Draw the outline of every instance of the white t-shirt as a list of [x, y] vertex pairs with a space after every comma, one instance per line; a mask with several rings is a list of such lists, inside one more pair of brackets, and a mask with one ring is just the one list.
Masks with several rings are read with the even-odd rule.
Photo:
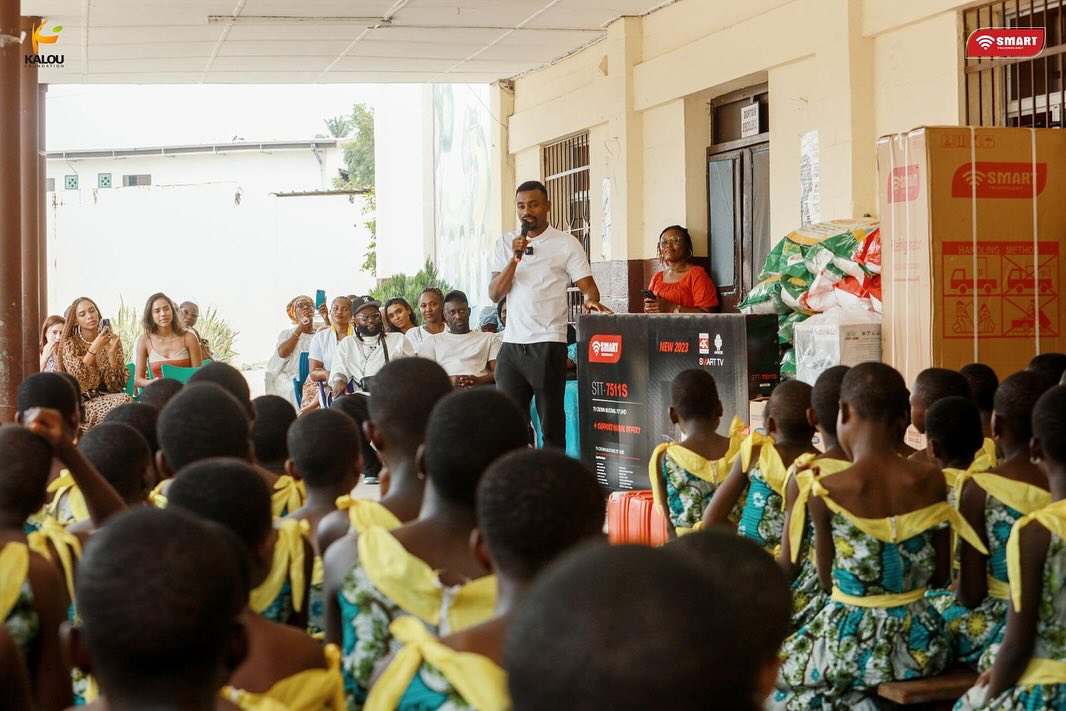
[[330, 370], [339, 344], [334, 331], [330, 328], [324, 328], [316, 333], [312, 338], [309, 349], [309, 359], [322, 362], [325, 369]]
[[464, 334], [456, 334], [449, 331], [427, 336], [418, 352], [418, 356], [436, 361], [446, 372], [449, 376], [466, 375], [481, 376], [489, 372], [488, 362], [496, 360], [501, 344], [497, 334], [472, 330]]
[[[363, 340], [357, 336], [352, 336], [345, 339], [338, 345], [330, 372], [330, 384], [338, 378], [358, 381], [365, 377], [374, 375], [385, 366], [385, 349], [378, 339]], [[414, 351], [403, 333], [386, 333], [385, 337], [390, 361], [409, 356], [414, 356]]]
[[413, 352], [417, 353], [425, 340], [433, 335], [424, 328], [425, 327], [421, 325], [408, 330], [405, 336], [410, 342]]
[[[571, 235], [549, 226], [543, 233], [529, 241], [534, 253], [524, 255], [515, 270], [512, 286], [507, 296], [507, 324], [502, 342], [522, 344], [545, 342], [566, 342], [567, 310], [567, 288], [570, 283], [591, 276], [591, 268], [581, 243]], [[512, 241], [519, 233], [515, 231], [503, 236], [498, 240], [495, 251], [495, 272], [502, 272], [513, 258]]]

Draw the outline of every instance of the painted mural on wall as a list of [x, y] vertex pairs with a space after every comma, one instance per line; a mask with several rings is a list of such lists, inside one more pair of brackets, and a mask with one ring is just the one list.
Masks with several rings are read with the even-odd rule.
[[490, 125], [492, 118], [488, 109], [488, 85], [438, 84], [434, 86], [434, 157], [436, 264], [441, 275], [458, 289], [465, 291], [475, 311], [473, 321], [481, 307], [490, 303], [487, 292], [491, 269], [491, 256], [497, 235], [489, 232], [491, 196], [497, 194], [490, 166]]

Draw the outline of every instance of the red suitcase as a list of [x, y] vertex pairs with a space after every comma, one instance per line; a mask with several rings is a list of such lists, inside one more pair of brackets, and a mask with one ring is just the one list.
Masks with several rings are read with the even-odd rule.
[[652, 490], [616, 491], [610, 495], [608, 502], [608, 537], [611, 544], [639, 544], [657, 546], [664, 544], [668, 539], [668, 531], [665, 520], [660, 509], [655, 506]]

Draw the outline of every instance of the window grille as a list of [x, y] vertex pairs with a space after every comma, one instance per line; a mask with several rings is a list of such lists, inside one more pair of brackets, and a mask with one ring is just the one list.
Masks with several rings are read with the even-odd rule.
[[563, 231], [568, 232], [582, 242], [587, 256], [590, 252], [590, 200], [589, 133], [585, 132], [542, 147], [542, 156], [544, 181], [552, 207], [550, 218], [553, 225]]

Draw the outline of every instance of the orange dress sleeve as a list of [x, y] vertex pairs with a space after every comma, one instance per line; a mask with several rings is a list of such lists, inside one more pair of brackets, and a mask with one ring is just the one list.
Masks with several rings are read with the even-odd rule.
[[717, 306], [719, 302], [716, 288], [710, 277], [703, 268], [695, 265], [690, 268], [687, 281], [693, 303], [686, 305], [691, 307], [710, 308]]

